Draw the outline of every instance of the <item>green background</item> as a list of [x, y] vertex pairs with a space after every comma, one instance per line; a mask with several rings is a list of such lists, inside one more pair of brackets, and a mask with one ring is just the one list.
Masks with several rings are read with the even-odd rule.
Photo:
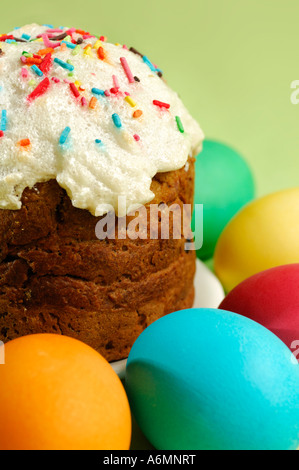
[[123, 43], [134, 46], [148, 56], [163, 69], [166, 78], [171, 86], [177, 90], [188, 108], [201, 125], [207, 137], [217, 139], [235, 147], [245, 156], [254, 171], [259, 195], [282, 188], [296, 186], [298, 182], [299, 158], [299, 105], [292, 105], [290, 100], [291, 90], [290, 85], [293, 80], [299, 79], [299, 0], [129, 0], [125, 1], [115, 0], [106, 1], [98, 0], [65, 1], [57, 0], [14, 0], [1, 2], [0, 31], [4, 33], [16, 26], [32, 22], [51, 23], [55, 25], [76, 26], [108, 37], [108, 41]]

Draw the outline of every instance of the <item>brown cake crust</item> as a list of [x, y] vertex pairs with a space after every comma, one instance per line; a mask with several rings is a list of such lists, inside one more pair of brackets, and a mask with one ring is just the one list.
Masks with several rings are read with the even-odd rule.
[[[0, 210], [0, 339], [5, 342], [23, 335], [43, 332], [60, 333], [80, 339], [96, 349], [110, 361], [127, 357], [132, 344], [145, 327], [165, 314], [192, 306], [194, 295], [195, 251], [184, 251], [185, 239], [153, 240], [128, 239], [98, 240], [95, 234], [95, 227], [98, 220], [87, 211], [73, 207], [68, 196], [55, 180], [43, 183], [37, 183], [33, 189], [26, 188], [22, 196], [22, 207], [19, 211]], [[189, 159], [189, 169], [157, 174], [153, 180], [151, 189], [156, 195], [151, 204], [192, 204], [194, 183], [194, 159]]]

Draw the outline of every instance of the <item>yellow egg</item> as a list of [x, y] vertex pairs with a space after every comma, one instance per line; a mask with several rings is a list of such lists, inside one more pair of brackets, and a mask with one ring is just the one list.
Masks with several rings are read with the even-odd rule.
[[217, 244], [214, 261], [215, 272], [223, 284], [226, 291], [229, 291], [245, 279], [259, 272], [276, 266], [294, 263], [299, 263], [299, 187], [274, 193], [253, 202], [247, 206], [232, 219], [223, 232]]

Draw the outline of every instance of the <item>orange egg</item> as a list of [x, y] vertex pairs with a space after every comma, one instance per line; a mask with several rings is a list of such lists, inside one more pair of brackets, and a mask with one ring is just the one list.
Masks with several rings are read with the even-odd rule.
[[94, 350], [80, 341], [64, 336], [48, 334], [37, 334], [19, 338], [5, 344], [5, 364], [0, 366], [0, 421], [1, 425], [0, 442], [0, 450], [129, 450], [131, 435], [131, 417], [127, 397], [121, 382], [107, 361]]

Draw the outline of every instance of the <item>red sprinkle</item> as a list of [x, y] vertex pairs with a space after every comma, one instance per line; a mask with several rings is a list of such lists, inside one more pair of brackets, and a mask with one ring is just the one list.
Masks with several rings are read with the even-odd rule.
[[163, 107], [167, 109], [168, 109], [170, 108], [170, 104], [165, 103], [157, 100], [153, 100], [153, 104], [157, 106], [162, 108]]
[[139, 141], [140, 140], [140, 136], [136, 134], [132, 137], [134, 137], [135, 141]]
[[0, 41], [3, 42], [7, 40], [8, 39], [14, 39], [14, 36], [12, 35], [4, 35], [0, 37]]
[[104, 60], [105, 58], [105, 53], [103, 47], [99, 47], [97, 51], [97, 54], [99, 59]]
[[47, 77], [42, 81], [41, 81], [37, 87], [32, 91], [32, 93], [27, 96], [27, 100], [30, 101], [32, 101], [46, 93], [46, 92], [50, 86], [50, 82], [48, 78]]
[[80, 94], [75, 84], [74, 83], [70, 83], [70, 88], [75, 97], [77, 98], [81, 95]]
[[1, 139], [4, 135], [4, 132], [2, 131], [0, 131], [0, 137]]
[[44, 58], [42, 62], [39, 67], [42, 72], [46, 75], [48, 74], [52, 66], [52, 62], [53, 62], [52, 58], [52, 54], [51, 53], [47, 53]]
[[85, 97], [82, 97], [81, 100], [81, 104], [82, 106], [86, 106], [87, 105], [87, 101]]

